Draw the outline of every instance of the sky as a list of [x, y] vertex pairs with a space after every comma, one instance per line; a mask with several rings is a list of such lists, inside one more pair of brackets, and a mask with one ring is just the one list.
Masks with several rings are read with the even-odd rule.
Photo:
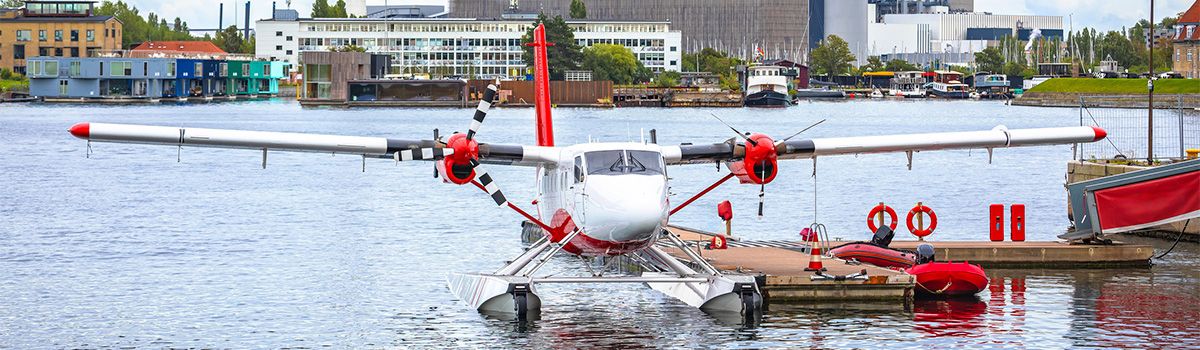
[[[1092, 27], [1103, 31], [1120, 29], [1124, 26], [1132, 26], [1137, 20], [1148, 17], [1149, 0], [975, 0], [976, 11], [998, 14], [1021, 14], [1060, 15], [1064, 17], [1064, 26], [1069, 28], [1071, 24], [1067, 16], [1072, 15], [1075, 28]], [[219, 3], [225, 3], [225, 24], [230, 25], [236, 5], [240, 24], [243, 17], [244, 0], [123, 0], [134, 5], [143, 13], [153, 12], [170, 20], [179, 16], [193, 28], [215, 28], [217, 24]], [[1160, 19], [1168, 15], [1172, 16], [1187, 9], [1194, 0], [1156, 0], [1156, 16]], [[251, 21], [270, 17], [272, 0], [252, 0]], [[294, 0], [291, 7], [299, 10], [301, 16], [308, 16], [313, 0]], [[445, 0], [389, 0], [387, 4], [445, 4]], [[367, 0], [368, 5], [384, 5], [384, 0]], [[286, 8], [284, 0], [276, 0], [276, 7]]]

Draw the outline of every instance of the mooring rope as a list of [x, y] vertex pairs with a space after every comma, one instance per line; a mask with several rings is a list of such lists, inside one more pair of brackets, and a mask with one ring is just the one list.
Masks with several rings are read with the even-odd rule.
[[1186, 232], [1186, 229], [1190, 223], [1191, 219], [1187, 219], [1175, 241], [1171, 247], [1167, 251], [1160, 255], [1154, 258], [1156, 259], [1160, 259], [1170, 253], [1176, 247], [1180, 240]]

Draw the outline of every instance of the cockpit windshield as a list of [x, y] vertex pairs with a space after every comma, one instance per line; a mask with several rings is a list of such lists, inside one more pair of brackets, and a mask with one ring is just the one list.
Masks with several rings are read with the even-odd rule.
[[587, 175], [619, 175], [624, 174], [657, 175], [663, 175], [663, 164], [661, 154], [653, 151], [622, 150], [591, 151], [585, 154], [587, 165]]

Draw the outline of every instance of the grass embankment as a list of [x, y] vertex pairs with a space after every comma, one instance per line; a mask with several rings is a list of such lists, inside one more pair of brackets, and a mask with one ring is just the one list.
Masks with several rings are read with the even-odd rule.
[[[1067, 93], [1112, 94], [1145, 94], [1147, 90], [1146, 79], [1124, 79], [1060, 78], [1054, 78], [1041, 83], [1028, 91], [1030, 92]], [[1160, 79], [1155, 81], [1155, 94], [1200, 94], [1200, 79]]]

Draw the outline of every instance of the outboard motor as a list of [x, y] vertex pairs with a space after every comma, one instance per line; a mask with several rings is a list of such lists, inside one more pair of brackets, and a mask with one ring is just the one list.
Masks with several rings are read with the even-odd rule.
[[892, 241], [894, 237], [894, 231], [885, 225], [879, 228], [875, 233], [871, 241], [871, 244], [876, 246], [883, 247], [888, 247]]
[[935, 250], [932, 244], [925, 243], [917, 246], [916, 251], [917, 249], [916, 265], [934, 262], [935, 258]]

